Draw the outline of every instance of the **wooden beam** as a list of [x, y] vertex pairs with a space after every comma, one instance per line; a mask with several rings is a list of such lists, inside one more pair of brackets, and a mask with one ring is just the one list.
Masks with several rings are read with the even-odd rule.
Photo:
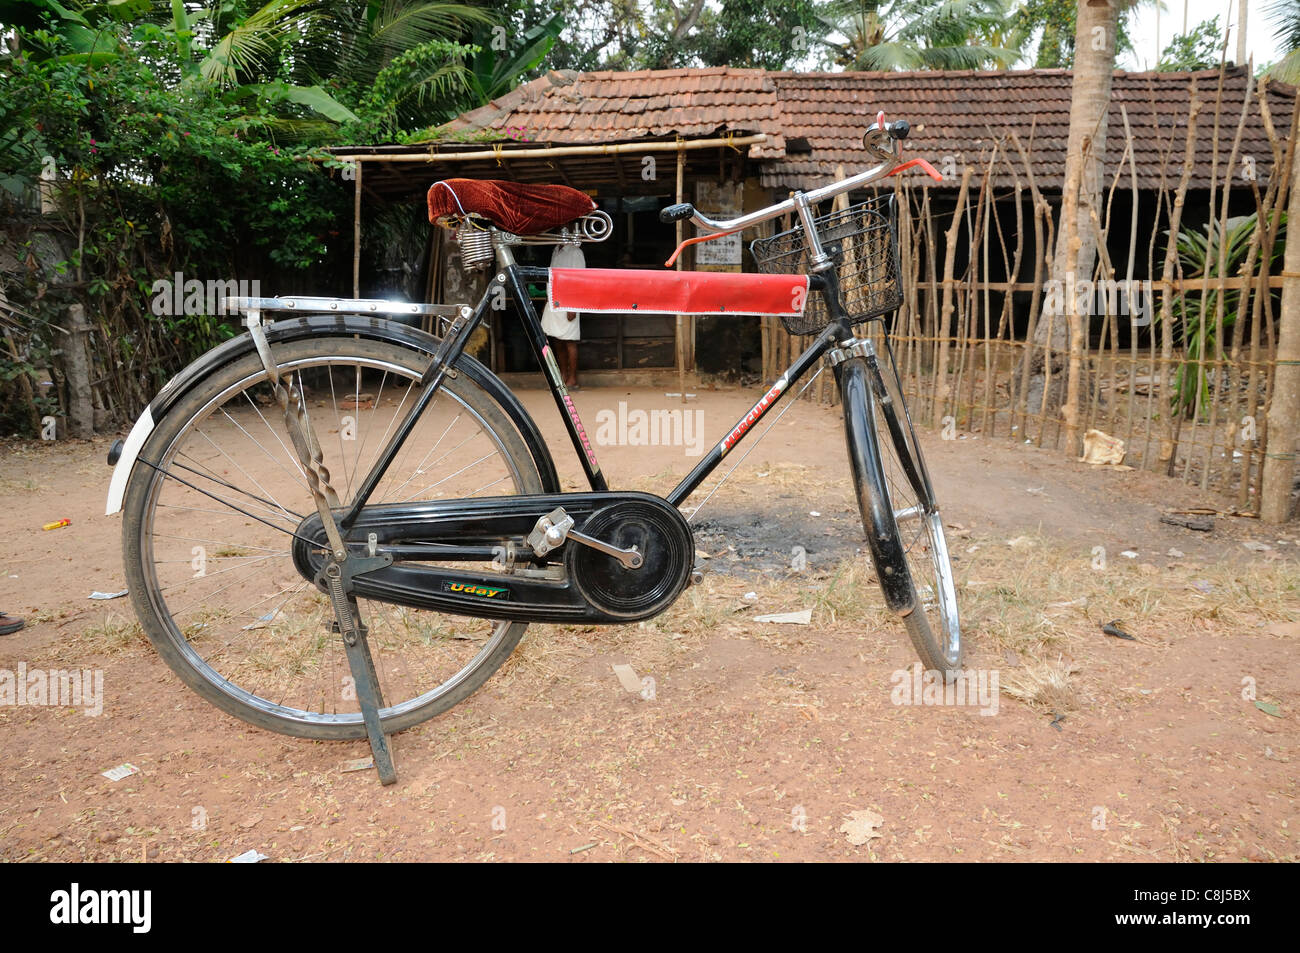
[[671, 142], [625, 143], [606, 145], [592, 145], [513, 150], [500, 152], [494, 150], [470, 152], [399, 154], [339, 154], [334, 157], [358, 162], [423, 162], [427, 163], [495, 160], [504, 155], [514, 159], [547, 158], [586, 155], [616, 155], [625, 153], [674, 152], [729, 146], [742, 146], [766, 142], [768, 138], [764, 133], [747, 136]]
[[[1160, 289], [1168, 286], [1174, 294], [1212, 291], [1220, 289], [1239, 290], [1245, 286], [1253, 287], [1259, 284], [1258, 276], [1244, 279], [1240, 276], [1222, 278], [1190, 278], [1166, 281], [1160, 278], [1146, 279], [1134, 279], [1135, 284], [1141, 285], [1149, 281], [1153, 289]], [[952, 279], [955, 286], [972, 287], [980, 291], [987, 290], [1001, 292], [1033, 292], [1037, 286], [1032, 282], [1011, 282], [983, 281], [969, 282], [958, 279]], [[929, 291], [941, 290], [945, 281], [915, 281], [915, 287]], [[1281, 275], [1271, 275], [1266, 282], [1271, 289], [1282, 289], [1286, 279]]]

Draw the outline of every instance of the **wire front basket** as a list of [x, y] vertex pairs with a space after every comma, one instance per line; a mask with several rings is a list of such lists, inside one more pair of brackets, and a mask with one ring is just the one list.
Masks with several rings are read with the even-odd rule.
[[[893, 194], [885, 194], [845, 209], [817, 217], [814, 221], [823, 249], [837, 268], [843, 304], [852, 324], [857, 324], [897, 309], [903, 301]], [[760, 272], [774, 274], [808, 274], [811, 266], [807, 242], [801, 226], [771, 237], [754, 240], [750, 247]], [[799, 335], [819, 333], [830, 321], [825, 303], [820, 294], [809, 295], [803, 315], [781, 317], [788, 333]]]

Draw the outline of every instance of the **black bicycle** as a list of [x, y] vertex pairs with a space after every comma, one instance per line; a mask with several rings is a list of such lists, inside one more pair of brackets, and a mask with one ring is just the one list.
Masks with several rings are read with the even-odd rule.
[[[456, 200], [464, 266], [494, 268], [486, 295], [473, 307], [319, 298], [231, 299], [247, 315], [248, 332], [216, 348], [170, 381], [115, 450], [108, 512], [123, 510], [124, 561], [131, 597], [144, 629], [164, 660], [195, 691], [224, 710], [259, 727], [307, 738], [369, 738], [382, 781], [395, 779], [386, 736], [443, 712], [477, 690], [510, 655], [530, 622], [623, 624], [656, 616], [671, 605], [695, 576], [693, 531], [678, 509], [733, 449], [815, 364], [826, 359], [841, 389], [847, 445], [869, 547], [886, 602], [903, 621], [926, 668], [950, 673], [960, 668], [962, 653], [954, 582], [939, 512], [886, 336], [881, 348], [853, 328], [896, 311], [902, 298], [893, 198], [889, 194], [818, 216], [817, 205], [911, 166], [934, 170], [921, 159], [899, 164], [906, 122], [885, 123], [882, 114], [863, 137], [874, 168], [732, 221], [714, 221], [685, 204], [663, 210], [664, 221], [690, 220], [705, 240], [794, 213], [796, 228], [751, 243], [760, 274], [524, 267], [511, 250], [520, 244], [602, 240], [611, 232], [609, 217], [594, 211], [541, 234], [520, 236], [497, 226], [501, 204]], [[570, 310], [779, 314], [792, 334], [817, 334], [812, 344], [666, 497], [609, 489], [530, 301], [529, 283], [546, 286], [553, 306]], [[464, 348], [502, 295], [519, 315], [586, 474], [590, 490], [562, 493], [549, 450], [529, 414], [506, 386]], [[437, 336], [395, 318], [441, 321]]]

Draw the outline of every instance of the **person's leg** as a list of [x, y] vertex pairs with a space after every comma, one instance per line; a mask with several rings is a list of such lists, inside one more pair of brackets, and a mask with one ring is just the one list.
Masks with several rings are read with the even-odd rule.
[[547, 341], [552, 355], [556, 363], [562, 382], [565, 377], [564, 361], [562, 343], [559, 339], [548, 334]]
[[566, 358], [565, 379], [566, 387], [578, 387], [577, 374], [578, 364], [577, 341], [567, 340], [562, 342]]
[[8, 614], [0, 611], [0, 636], [11, 634], [20, 630], [25, 626], [25, 621], [20, 618], [8, 615]]

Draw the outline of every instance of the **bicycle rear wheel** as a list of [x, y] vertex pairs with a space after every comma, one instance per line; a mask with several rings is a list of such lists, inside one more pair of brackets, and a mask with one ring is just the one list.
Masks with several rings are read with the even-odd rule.
[[[242, 720], [281, 733], [321, 739], [360, 738], [367, 733], [329, 597], [296, 571], [291, 552], [295, 530], [316, 505], [256, 353], [247, 353], [218, 367], [168, 412], [143, 448], [128, 486], [124, 510], [124, 562], [132, 601], [146, 633], [164, 661], [198, 694]], [[415, 400], [429, 355], [395, 343], [337, 335], [273, 344], [279, 367], [301, 391], [340, 502], [346, 505], [398, 422]], [[538, 465], [503, 412], [487, 392], [463, 373], [446, 379], [370, 500], [379, 503], [544, 492]], [[383, 696], [380, 718], [385, 732], [396, 732], [446, 710], [479, 688], [513, 651], [527, 625], [438, 614], [359, 599]], [[459, 563], [460, 568], [491, 570], [489, 564]]]
[[904, 404], [899, 381], [886, 350], [886, 367], [875, 357], [853, 359], [840, 366], [849, 449], [855, 475], [860, 508], [880, 583], [891, 609], [899, 613], [920, 659], [927, 669], [946, 673], [961, 670], [963, 653], [954, 578], [940, 514], [919, 447]]

